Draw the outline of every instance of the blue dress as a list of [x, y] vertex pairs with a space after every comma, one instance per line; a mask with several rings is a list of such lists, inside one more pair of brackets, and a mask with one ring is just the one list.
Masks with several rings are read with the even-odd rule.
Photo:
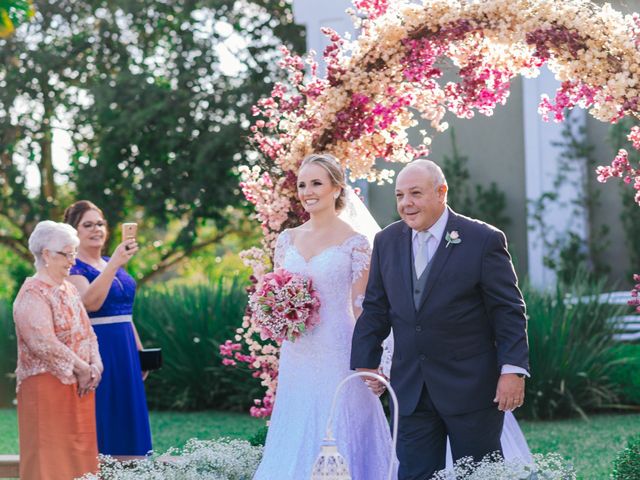
[[[98, 311], [89, 313], [98, 340], [100, 353], [104, 367], [102, 379], [96, 391], [96, 416], [99, 453], [107, 455], [145, 455], [152, 449], [151, 436], [146, 398], [132, 322], [124, 320], [113, 323], [99, 323], [107, 321], [107, 317], [131, 316], [136, 288], [135, 280], [121, 267], [117, 272], [104, 303]], [[71, 270], [71, 275], [83, 275], [91, 284], [101, 272], [78, 259]], [[108, 257], [103, 258], [108, 261]]]

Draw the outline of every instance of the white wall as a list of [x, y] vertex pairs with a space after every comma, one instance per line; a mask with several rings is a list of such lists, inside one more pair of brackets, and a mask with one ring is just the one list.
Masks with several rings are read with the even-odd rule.
[[[314, 50], [320, 60], [323, 50], [328, 44], [326, 37], [320, 30], [324, 27], [328, 27], [333, 29], [342, 36], [346, 33], [355, 34], [351, 20], [345, 12], [348, 8], [352, 7], [350, 0], [293, 0], [293, 8], [295, 23], [306, 26], [307, 40], [307, 51]], [[319, 75], [324, 75], [324, 65], [319, 61]]]
[[[554, 181], [559, 173], [562, 148], [554, 144], [562, 141], [563, 124], [543, 121], [537, 110], [541, 95], [547, 93], [552, 99], [559, 84], [545, 67], [537, 79], [523, 79], [523, 120], [525, 151], [526, 196], [528, 203], [529, 220], [528, 241], [528, 274], [533, 285], [541, 289], [554, 285], [556, 281], [555, 272], [544, 265], [543, 260], [548, 253], [542, 240], [543, 236], [551, 242], [567, 231], [572, 231], [585, 241], [588, 239], [588, 227], [585, 208], [577, 203], [582, 195], [582, 185], [566, 181], [556, 188]], [[544, 211], [544, 223], [533, 222], [533, 203], [547, 192], [555, 192], [558, 196], [557, 200], [548, 204]], [[572, 119], [576, 119], [574, 135], [580, 135], [580, 129], [586, 124], [586, 112], [576, 108], [572, 113]], [[575, 166], [573, 170], [565, 172], [570, 180], [576, 177], [583, 178], [588, 172]]]

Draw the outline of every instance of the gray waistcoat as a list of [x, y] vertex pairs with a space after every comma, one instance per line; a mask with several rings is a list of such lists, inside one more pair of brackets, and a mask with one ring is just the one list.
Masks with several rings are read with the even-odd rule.
[[415, 268], [415, 264], [412, 260], [411, 265], [413, 285], [413, 292], [414, 306], [417, 312], [418, 308], [419, 309], [422, 297], [423, 297], [428, 277], [432, 266], [434, 255], [430, 260], [428, 264], [423, 272], [418, 279]]

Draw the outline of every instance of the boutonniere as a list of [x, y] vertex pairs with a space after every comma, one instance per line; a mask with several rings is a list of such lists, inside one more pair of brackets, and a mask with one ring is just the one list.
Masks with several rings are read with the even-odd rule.
[[454, 245], [458, 244], [462, 242], [462, 239], [461, 239], [458, 231], [454, 230], [450, 232], [447, 232], [445, 236], [445, 240], [447, 241], [445, 248], [447, 248], [450, 244], [454, 244]]

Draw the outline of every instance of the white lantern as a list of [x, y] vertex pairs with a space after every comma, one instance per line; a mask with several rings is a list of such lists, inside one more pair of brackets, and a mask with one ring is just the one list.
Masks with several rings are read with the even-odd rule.
[[329, 440], [325, 439], [315, 463], [312, 471], [311, 480], [351, 480], [351, 477], [346, 460], [338, 451], [337, 447], [333, 439]]
[[388, 480], [392, 480], [394, 468], [394, 461], [397, 436], [398, 414], [398, 404], [396, 394], [387, 380], [380, 375], [368, 372], [356, 372], [346, 377], [338, 386], [335, 392], [327, 424], [327, 431], [320, 451], [312, 469], [311, 480], [351, 480], [351, 476], [349, 471], [347, 462], [339, 452], [337, 448], [336, 442], [332, 434], [332, 425], [338, 394], [344, 384], [351, 379], [358, 377], [370, 377], [382, 382], [390, 393], [394, 405], [393, 414], [393, 431], [390, 461], [388, 475]]

